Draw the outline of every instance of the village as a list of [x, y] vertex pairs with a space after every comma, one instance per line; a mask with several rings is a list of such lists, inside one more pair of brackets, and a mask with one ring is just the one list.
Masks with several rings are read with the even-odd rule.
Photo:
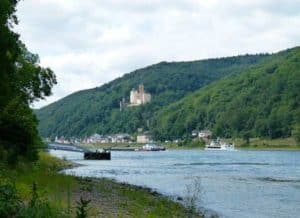
[[[55, 143], [64, 144], [129, 144], [133, 143], [142, 144], [152, 143], [154, 142], [153, 137], [150, 133], [146, 131], [147, 132], [142, 132], [132, 135], [125, 133], [114, 134], [106, 135], [101, 135], [97, 133], [95, 133], [92, 135], [88, 137], [82, 137], [84, 138], [76, 137], [69, 137], [59, 136], [61, 137], [56, 136], [54, 140]], [[191, 139], [196, 140], [202, 140], [206, 141], [212, 138], [212, 134], [210, 130], [193, 130], [191, 133]], [[178, 143], [182, 141], [182, 139], [176, 139], [174, 140], [167, 140], [162, 143]], [[52, 140], [48, 139], [46, 140], [50, 141]]]
[[[54, 140], [55, 143], [66, 144], [129, 144], [133, 143], [142, 144], [153, 143], [154, 141], [152, 134], [148, 131], [143, 131], [143, 129], [139, 128], [136, 133], [131, 135], [127, 133], [110, 134], [104, 135], [96, 133], [89, 136], [80, 138], [81, 137], [72, 137], [56, 136]], [[130, 92], [130, 102], [126, 102], [124, 97], [120, 102], [120, 112], [127, 107], [133, 107], [143, 105], [151, 102], [152, 97], [151, 94], [146, 92], [143, 84], [140, 84], [137, 90], [133, 88]], [[212, 138], [212, 132], [209, 130], [193, 130], [190, 135], [191, 139], [195, 140], [200, 139], [206, 141]], [[182, 141], [181, 139], [177, 139], [173, 140], [167, 140], [162, 143], [178, 143]], [[52, 140], [47, 139], [48, 142]]]

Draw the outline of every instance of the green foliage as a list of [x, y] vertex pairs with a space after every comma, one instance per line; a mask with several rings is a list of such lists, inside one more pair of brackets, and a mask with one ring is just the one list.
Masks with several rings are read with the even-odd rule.
[[294, 126], [293, 135], [293, 136], [298, 143], [300, 144], [300, 123], [298, 123]]
[[76, 218], [87, 218], [88, 216], [89, 202], [90, 204], [91, 200], [84, 200], [81, 196], [79, 201], [77, 201], [76, 212]]
[[40, 198], [37, 193], [37, 187], [35, 183], [32, 188], [32, 197], [29, 204], [23, 201], [22, 200], [14, 184], [12, 183], [7, 183], [5, 184], [0, 184], [0, 217], [3, 218], [11, 217], [28, 218], [35, 218], [44, 217], [46, 218], [63, 217], [63, 214], [54, 208], [50, 207], [48, 202]]
[[5, 153], [0, 154], [2, 160], [7, 160], [8, 163], [12, 165], [18, 161], [18, 157], [25, 157], [30, 160], [37, 160], [37, 155], [36, 150], [37, 146], [41, 146], [42, 143], [39, 137], [38, 132], [36, 128], [37, 124], [37, 120], [28, 105], [18, 99], [14, 99], [10, 101], [0, 115], [2, 125], [0, 125], [1, 137], [1, 143], [0, 147], [3, 146]]
[[22, 202], [18, 194], [14, 185], [12, 184], [0, 184], [0, 217], [3, 218], [10, 217], [14, 217], [17, 215], [22, 204]]
[[20, 155], [23, 159], [31, 160], [35, 160], [37, 156], [35, 148], [41, 145], [41, 141], [37, 131], [37, 120], [28, 105], [39, 99], [42, 99], [51, 94], [51, 88], [56, 82], [55, 76], [51, 70], [47, 68], [45, 69], [39, 66], [39, 60], [38, 56], [33, 54], [28, 51], [23, 43], [19, 39], [19, 35], [13, 32], [12, 29], [18, 22], [17, 18], [15, 14], [18, 0], [2, 0], [0, 7], [0, 67], [1, 71], [0, 90], [0, 158], [11, 164], [15, 164], [18, 160]]
[[152, 127], [154, 132], [158, 139], [175, 139], [187, 134], [196, 129], [203, 129], [208, 128], [212, 130], [215, 135], [223, 137], [240, 137], [244, 139], [247, 145], [250, 137], [267, 137], [272, 138], [287, 137], [291, 136], [294, 125], [300, 121], [300, 48], [295, 48], [274, 55], [266, 62], [259, 64], [248, 69], [238, 75], [233, 75], [216, 82], [199, 90], [159, 111]]
[[[29, 162], [18, 162], [17, 166], [11, 167], [1, 162], [0, 163], [0, 218], [5, 217], [35, 218], [46, 217], [52, 218], [55, 217], [60, 218], [67, 217], [71, 217], [71, 210], [66, 208], [65, 203], [67, 199], [65, 192], [68, 189], [72, 189], [76, 181], [74, 177], [59, 174], [57, 171], [70, 166], [70, 162], [63, 161], [48, 154], [43, 152], [41, 152], [37, 161], [33, 163]], [[71, 198], [69, 193], [69, 198]]]
[[[130, 133], [135, 133], [139, 127], [149, 131], [155, 114], [164, 107], [195, 91], [200, 88], [229, 75], [239, 74], [255, 64], [266, 61], [270, 55], [248, 55], [235, 57], [186, 62], [174, 62], [170, 63], [164, 62], [141, 69], [137, 70], [100, 87], [75, 93], [35, 112], [40, 120], [39, 129], [42, 136], [47, 137], [64, 136], [68, 137], [75, 136], [83, 136], [90, 135], [96, 132], [102, 134], [107, 134], [123, 132]], [[124, 97], [128, 103], [129, 99], [129, 93], [132, 88], [137, 88], [140, 83], [144, 84], [146, 91], [151, 93], [153, 97], [151, 102], [146, 105], [138, 107], [131, 107], [121, 111], [119, 109], [119, 101]]]
[[38, 200], [37, 185], [35, 182], [32, 184], [32, 197], [30, 201], [30, 206], [32, 207], [36, 206]]
[[178, 145], [180, 147], [184, 147], [182, 146], [187, 147], [194, 148], [199, 147], [197, 148], [201, 147], [204, 147], [205, 145], [205, 141], [201, 140], [203, 139], [197, 140], [199, 139], [193, 140], [192, 140], [188, 138], [184, 139], [184, 140], [179, 142]]
[[63, 217], [63, 213], [55, 208], [50, 206], [48, 201], [44, 199], [41, 198], [38, 193], [37, 184], [36, 182], [33, 182], [32, 186], [31, 197], [29, 204], [25, 207], [24, 207], [20, 210], [19, 215], [21, 217], [36, 218], [43, 217], [48, 218], [59, 217]]

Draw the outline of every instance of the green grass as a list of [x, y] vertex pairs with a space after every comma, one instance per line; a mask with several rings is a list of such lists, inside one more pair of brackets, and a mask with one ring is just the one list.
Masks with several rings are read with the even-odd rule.
[[[126, 184], [122, 184], [110, 179], [97, 179], [79, 178], [58, 173], [59, 170], [73, 166], [69, 162], [55, 158], [46, 153], [41, 152], [39, 161], [34, 164], [20, 164], [14, 169], [9, 169], [0, 164], [0, 185], [9, 182], [14, 183], [18, 193], [25, 204], [28, 204], [32, 198], [32, 185], [36, 182], [38, 195], [41, 200], [48, 203], [52, 212], [50, 217], [75, 217], [77, 201], [82, 197], [91, 201], [89, 207], [88, 213], [90, 217], [187, 217], [191, 212], [180, 204], [147, 189]], [[194, 213], [192, 217], [201, 217], [201, 215]]]
[[[134, 148], [141, 147], [145, 144], [139, 143], [92, 143], [88, 144], [82, 144], [83, 147], [92, 148], [101, 148], [105, 149], [118, 147], [119, 148]], [[200, 148], [204, 148], [205, 143], [199, 143], [199, 141], [190, 141], [187, 143], [179, 143], [171, 142], [157, 143], [163, 146], [167, 149], [189, 149]]]
[[[264, 138], [251, 138], [248, 145], [246, 144], [244, 140], [240, 138], [228, 139], [220, 139], [223, 141], [233, 143], [235, 144], [236, 148], [241, 149], [262, 150], [300, 150], [300, 143], [295, 140], [295, 139], [291, 137], [289, 138], [270, 139]], [[203, 149], [205, 145], [205, 142], [204, 144], [192, 142], [190, 143], [181, 145], [178, 143], [165, 143], [163, 144], [166, 148], [171, 149]]]
[[290, 138], [269, 139], [257, 138], [252, 138], [249, 140], [249, 144], [245, 144], [245, 140], [239, 138], [237, 139], [227, 139], [224, 141], [227, 141], [234, 142], [237, 148], [244, 149], [264, 150], [300, 150], [300, 144], [298, 143], [297, 143], [295, 139], [290, 137]]
[[[99, 202], [102, 206], [102, 211], [106, 211], [105, 214], [109, 217], [115, 217], [116, 214], [120, 214], [122, 218], [123, 217], [186, 217], [189, 211], [180, 204], [174, 202], [159, 194], [155, 192], [151, 192], [150, 190], [133, 186], [126, 184], [122, 184], [114, 182], [109, 179], [88, 179], [84, 181], [88, 184], [93, 184], [94, 188], [97, 192], [101, 193], [104, 199], [109, 199], [113, 201], [105, 201]], [[108, 208], [111, 206], [111, 202], [114, 202], [114, 209]], [[194, 217], [202, 217], [198, 214], [194, 214]]]
[[24, 201], [27, 202], [30, 200], [32, 193], [32, 184], [35, 183], [37, 184], [38, 193], [41, 198], [49, 200], [50, 205], [54, 207], [54, 208], [65, 209], [67, 200], [67, 193], [70, 189], [74, 189], [77, 185], [75, 179], [71, 176], [64, 175], [57, 173], [61, 169], [72, 166], [66, 161], [55, 159], [57, 158], [52, 157], [45, 153], [41, 152], [39, 161], [33, 164], [20, 164], [14, 169], [6, 170], [4, 175], [7, 180], [11, 181], [15, 184], [19, 194]]
[[145, 144], [137, 143], [90, 143], [88, 144], [81, 144], [81, 146], [91, 148], [101, 148], [105, 149], [118, 147], [119, 148], [138, 147], [140, 147], [144, 145]]

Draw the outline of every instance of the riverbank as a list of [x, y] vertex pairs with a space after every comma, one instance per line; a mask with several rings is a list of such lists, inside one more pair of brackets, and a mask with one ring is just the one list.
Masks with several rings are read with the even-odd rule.
[[[230, 141], [233, 141], [238, 149], [247, 150], [300, 150], [300, 144], [293, 138], [285, 138], [273, 139], [255, 138], [251, 138], [250, 140], [249, 138], [249, 143], [245, 143], [245, 140], [241, 139], [234, 139]], [[231, 140], [226, 140], [229, 141]]]
[[[288, 214], [292, 217], [296, 217], [300, 212], [297, 203], [300, 198], [299, 187], [299, 176], [296, 172], [300, 170], [300, 160], [299, 151], [292, 152], [288, 151], [254, 151], [222, 152], [223, 151], [214, 152], [188, 149], [190, 150], [169, 150], [165, 152], [112, 152], [112, 161], [85, 161], [81, 159], [81, 155], [76, 153], [61, 151], [53, 151], [52, 154], [58, 157], [65, 157], [78, 163], [86, 165], [74, 169], [66, 170], [65, 173], [71, 175], [113, 178], [123, 182], [138, 185], [145, 185], [169, 196], [186, 196], [187, 191], [187, 187], [191, 187], [192, 193], [198, 193], [197, 204], [206, 215], [209, 209], [222, 217], [230, 217], [234, 218], [243, 217], [280, 217]], [[290, 199], [285, 201], [281, 199]]]
[[[240, 138], [228, 139], [220, 139], [226, 142], [234, 143], [236, 148], [242, 150], [300, 150], [300, 145], [295, 139], [290, 137], [290, 138], [269, 139], [259, 138], [250, 138], [248, 144], [244, 140]], [[167, 149], [173, 150], [182, 149], [204, 149], [205, 143], [198, 141], [191, 141], [187, 143], [175, 143], [171, 142], [165, 143], [160, 143]], [[111, 148], [137, 148], [143, 146], [143, 144], [133, 143], [96, 143], [92, 144], [86, 144], [82, 146], [92, 148], [102, 148], [106, 149]]]
[[[35, 164], [30, 166], [25, 164], [19, 166], [13, 170], [1, 169], [1, 187], [7, 183], [14, 184], [18, 195], [25, 205], [30, 205], [34, 196], [49, 206], [47, 213], [52, 214], [50, 217], [75, 217], [80, 207], [83, 208], [84, 201], [88, 202], [86, 208], [89, 217], [192, 217], [202, 217], [202, 215], [184, 207], [180, 203], [172, 201], [166, 197], [149, 189], [127, 184], [119, 183], [113, 180], [101, 178], [97, 179], [83, 178], [61, 174], [57, 171], [75, 166], [68, 161], [55, 158], [45, 153], [41, 153], [39, 161]], [[83, 199], [80, 204], [80, 199]], [[33, 189], [33, 183], [35, 188]]]

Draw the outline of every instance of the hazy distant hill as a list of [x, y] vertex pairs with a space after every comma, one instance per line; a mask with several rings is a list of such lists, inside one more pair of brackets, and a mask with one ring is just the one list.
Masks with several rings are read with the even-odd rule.
[[[154, 125], [153, 118], [157, 112], [164, 107], [209, 84], [230, 75], [239, 74], [258, 64], [266, 62], [273, 57], [269, 55], [247, 55], [242, 56], [186, 62], [174, 62], [170, 63], [164, 62], [141, 69], [135, 71], [102, 86], [92, 89], [76, 92], [56, 102], [37, 111], [37, 115], [40, 122], [39, 129], [42, 136], [82, 136], [92, 134], [95, 132], [102, 134], [123, 132], [130, 133], [136, 132], [137, 128], [141, 127], [147, 130], [150, 126]], [[146, 91], [152, 93], [152, 102], [144, 106], [128, 108], [125, 111], [119, 112], [119, 102], [124, 96], [128, 102], [130, 90], [137, 87], [140, 83], [144, 84]], [[162, 122], [164, 129], [171, 128]], [[183, 104], [183, 101], [177, 104], [178, 105]], [[232, 86], [238, 85], [233, 83]]]
[[300, 47], [299, 47], [273, 55], [267, 62], [246, 69], [240, 74], [228, 77], [213, 83], [168, 106], [160, 111], [156, 118], [153, 129], [157, 137], [161, 139], [173, 139], [187, 135], [194, 129], [202, 129], [207, 128], [212, 129], [215, 135], [228, 137], [237, 136], [246, 138], [251, 137], [267, 136], [273, 138], [286, 137], [291, 135], [296, 126], [300, 127]]

